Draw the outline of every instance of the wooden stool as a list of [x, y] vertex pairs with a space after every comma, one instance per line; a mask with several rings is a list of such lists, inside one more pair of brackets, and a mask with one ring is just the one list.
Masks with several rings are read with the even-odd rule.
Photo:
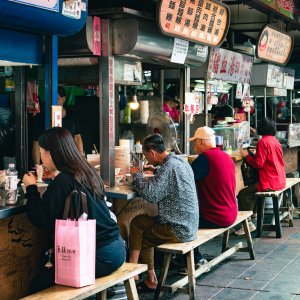
[[[293, 225], [293, 205], [292, 200], [287, 202], [287, 206], [280, 208], [283, 198], [283, 193], [287, 190], [298, 184], [300, 182], [300, 178], [286, 178], [286, 185], [284, 189], [277, 191], [258, 192], [256, 195], [258, 197], [257, 206], [257, 237], [261, 237], [262, 230], [269, 231], [276, 231], [276, 238], [281, 238], [282, 236], [281, 224], [280, 221], [288, 216], [288, 222], [290, 227], [294, 226]], [[274, 218], [275, 224], [263, 224], [264, 218], [264, 214], [265, 198], [267, 197], [272, 197]], [[280, 210], [282, 212], [280, 215]]]

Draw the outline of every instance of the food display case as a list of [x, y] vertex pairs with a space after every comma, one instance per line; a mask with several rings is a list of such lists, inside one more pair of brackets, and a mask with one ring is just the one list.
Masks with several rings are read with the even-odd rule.
[[289, 124], [288, 129], [288, 135], [287, 144], [290, 148], [300, 146], [300, 123], [296, 123], [292, 124]]
[[231, 126], [213, 127], [214, 130], [218, 136], [223, 136], [223, 142], [225, 147], [229, 147], [234, 151], [239, 149], [242, 147], [248, 147], [250, 144], [250, 126], [249, 122], [245, 121], [243, 122], [237, 123]]

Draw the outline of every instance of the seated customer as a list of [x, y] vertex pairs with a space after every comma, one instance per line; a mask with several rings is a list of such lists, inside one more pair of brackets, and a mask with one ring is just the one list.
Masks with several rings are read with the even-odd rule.
[[[236, 197], [236, 190], [235, 167], [232, 158], [227, 154], [216, 147], [215, 134], [214, 130], [206, 126], [197, 129], [190, 141], [194, 141], [194, 150], [199, 155], [192, 163], [192, 167], [196, 184], [199, 207], [199, 228], [218, 228], [230, 226], [235, 222], [238, 211]], [[197, 247], [194, 252], [195, 260], [200, 260], [202, 257]]]
[[152, 247], [168, 242], [187, 242], [195, 239], [198, 227], [199, 218], [197, 198], [195, 184], [193, 178], [193, 172], [189, 164], [183, 159], [167, 152], [162, 137], [158, 134], [153, 134], [146, 137], [143, 144], [143, 153], [148, 162], [153, 166], [149, 167], [154, 171], [154, 176], [152, 180], [145, 180], [142, 173], [136, 173], [133, 177], [132, 185], [139, 195], [148, 201], [158, 205], [158, 217], [152, 217], [145, 215], [141, 215], [134, 218], [131, 222], [129, 236], [130, 262], [137, 263], [140, 257], [141, 262], [148, 264], [147, 279], [137, 289], [141, 291], [155, 291], [157, 284], [157, 279], [154, 267], [154, 248]]
[[[270, 190], [279, 190], [285, 187], [286, 181], [282, 147], [275, 137], [276, 131], [275, 126], [275, 122], [266, 117], [259, 122], [257, 130], [257, 134], [262, 136], [257, 145], [255, 156], [250, 155], [247, 150], [243, 150], [241, 153], [248, 164], [254, 168], [258, 169], [259, 181], [257, 184], [250, 185], [241, 190], [238, 195], [238, 206], [240, 211], [254, 210], [256, 205], [256, 197], [255, 193]], [[250, 231], [254, 231], [256, 228], [252, 222], [249, 222]], [[245, 233], [243, 228], [235, 232], [238, 235], [244, 235]]]
[[60, 127], [55, 127], [45, 131], [40, 137], [38, 141], [40, 150], [41, 158], [45, 167], [52, 171], [58, 170], [60, 172], [50, 183], [47, 189], [41, 198], [37, 188], [35, 176], [31, 173], [24, 175], [23, 180], [27, 191], [26, 195], [27, 201], [26, 205], [28, 218], [37, 228], [49, 231], [51, 247], [47, 252], [49, 256], [46, 261], [48, 261], [43, 268], [41, 273], [31, 282], [30, 293], [35, 293], [54, 285], [55, 272], [53, 259], [54, 255], [53, 250], [53, 239], [56, 219], [62, 219], [67, 196], [75, 189], [82, 191], [87, 195], [87, 199], [89, 218], [96, 220], [96, 277], [108, 275], [117, 269], [124, 263], [125, 257], [125, 246], [120, 234], [118, 225], [111, 217], [104, 198], [104, 185], [101, 179], [96, 172], [81, 155], [76, 146], [73, 138], [69, 131]]

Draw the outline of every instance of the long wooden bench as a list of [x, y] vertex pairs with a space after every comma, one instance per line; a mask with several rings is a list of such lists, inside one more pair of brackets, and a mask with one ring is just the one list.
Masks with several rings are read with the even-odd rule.
[[[255, 193], [258, 199], [257, 202], [257, 237], [261, 237], [262, 232], [263, 230], [268, 231], [276, 231], [276, 238], [282, 238], [282, 232], [280, 220], [286, 217], [288, 217], [289, 226], [292, 227], [293, 225], [293, 204], [291, 198], [286, 207], [280, 208], [281, 203], [283, 198], [283, 194], [286, 190], [290, 190], [300, 182], [300, 178], [286, 178], [286, 185], [284, 189], [277, 191], [259, 192]], [[274, 220], [275, 224], [263, 224], [264, 220], [264, 216], [265, 198], [268, 197], [272, 197], [273, 206]], [[280, 210], [284, 212], [280, 216]]]
[[111, 274], [107, 276], [96, 279], [95, 284], [80, 288], [74, 288], [60, 285], [56, 285], [52, 287], [22, 299], [31, 300], [75, 300], [84, 299], [90, 296], [97, 294], [97, 299], [106, 300], [106, 293], [107, 289], [121, 282], [124, 282], [128, 300], [135, 300], [139, 299], [137, 292], [136, 285], [133, 277], [143, 272], [147, 271], [147, 265], [143, 264], [124, 263], [120, 268]]
[[[195, 279], [217, 264], [238, 251], [245, 252], [249, 252], [250, 259], [255, 259], [251, 235], [249, 229], [248, 218], [252, 215], [252, 211], [240, 211], [234, 224], [228, 227], [215, 229], [199, 229], [197, 233], [197, 238], [193, 241], [185, 243], [173, 243], [163, 244], [157, 247], [157, 250], [165, 253], [163, 265], [161, 269], [158, 285], [155, 295], [155, 299], [159, 299], [163, 291], [173, 292], [178, 291], [184, 293], [189, 294], [189, 299], [196, 299], [195, 290]], [[222, 252], [219, 256], [210, 261], [206, 264], [195, 270], [194, 259], [194, 253], [193, 249], [222, 234], [223, 232]], [[171, 257], [173, 254], [186, 255], [188, 275], [170, 285], [165, 284], [168, 273]], [[248, 247], [244, 247], [242, 242], [237, 243], [232, 247], [228, 249], [228, 244], [230, 229], [239, 224], [243, 224], [247, 246]], [[188, 284], [188, 288], [184, 288], [182, 287]]]

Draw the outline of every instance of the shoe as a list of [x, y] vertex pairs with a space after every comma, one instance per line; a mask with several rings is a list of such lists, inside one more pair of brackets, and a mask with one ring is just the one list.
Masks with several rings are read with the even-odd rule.
[[[200, 268], [208, 263], [208, 261], [207, 260], [203, 258], [204, 259], [202, 259], [197, 262], [195, 262], [195, 269], [196, 269]], [[184, 268], [182, 268], [178, 269], [178, 274], [183, 275], [188, 275], [188, 271], [186, 267]], [[209, 269], [204, 272], [205, 273], [206, 273], [210, 271], [210, 269]]]
[[151, 288], [146, 285], [144, 281], [141, 282], [137, 284], [137, 289], [138, 293], [144, 293], [155, 292], [156, 290], [155, 288]]
[[203, 258], [199, 260], [200, 261], [195, 262], [195, 268], [198, 268], [202, 266], [207, 264], [209, 262], [205, 259]]
[[[245, 235], [244, 227], [241, 227], [240, 229], [234, 232], [236, 235], [240, 236]], [[252, 232], [256, 230], [256, 227], [250, 220], [249, 225], [249, 231]]]
[[171, 266], [172, 266], [178, 269], [183, 268], [186, 266], [186, 261], [185, 257], [181, 256], [183, 255], [177, 255], [179, 256], [174, 256], [172, 257], [170, 262]]

